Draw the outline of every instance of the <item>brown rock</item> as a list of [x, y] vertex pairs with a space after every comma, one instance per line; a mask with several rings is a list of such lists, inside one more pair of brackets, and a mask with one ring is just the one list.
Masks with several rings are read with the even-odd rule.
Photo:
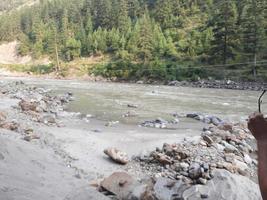
[[126, 199], [126, 198], [132, 190], [136, 184], [137, 182], [128, 174], [124, 172], [116, 172], [112, 174], [112, 175], [105, 179], [100, 183], [100, 186], [106, 190], [116, 195], [118, 199]]
[[155, 159], [159, 162], [164, 165], [172, 164], [172, 161], [170, 157], [166, 155], [161, 153], [158, 153], [153, 155]]
[[223, 164], [223, 168], [229, 171], [230, 172], [234, 173], [236, 170], [235, 166], [234, 166], [230, 163], [224, 162]]
[[36, 103], [23, 100], [19, 102], [19, 106], [21, 107], [22, 111], [36, 111], [37, 105]]
[[105, 149], [104, 152], [107, 156], [108, 156], [114, 161], [120, 164], [123, 164], [124, 165], [128, 163], [129, 161], [128, 155], [126, 153], [119, 150], [115, 148], [107, 148], [109, 149]]
[[205, 135], [202, 137], [204, 141], [206, 141], [210, 146], [213, 142], [212, 138], [207, 135]]
[[233, 129], [233, 125], [229, 123], [225, 123], [225, 124], [220, 125], [219, 124], [218, 129], [226, 131], [230, 131], [230, 133]]
[[19, 126], [20, 125], [15, 122], [7, 122], [0, 124], [0, 128], [1, 128], [13, 131], [17, 131], [19, 127]]
[[5, 113], [4, 112], [0, 112], [0, 122], [3, 121], [7, 120], [5, 119], [7, 118]]

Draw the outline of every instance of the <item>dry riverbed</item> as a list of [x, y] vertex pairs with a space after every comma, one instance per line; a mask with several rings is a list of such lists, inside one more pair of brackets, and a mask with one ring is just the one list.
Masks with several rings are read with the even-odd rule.
[[[226, 191], [220, 190], [223, 195], [230, 195], [232, 199], [260, 199], [257, 183], [251, 182], [256, 180], [255, 173], [257, 162], [254, 158], [256, 148], [250, 143], [242, 150], [248, 140], [253, 140], [246, 128], [241, 125], [232, 126], [232, 131], [228, 130], [218, 135], [218, 126], [222, 122], [217, 118], [212, 116], [198, 115], [194, 116], [176, 113], [161, 113], [159, 117], [165, 117], [169, 119], [154, 119], [136, 102], [115, 102], [115, 107], [121, 106], [125, 108], [121, 114], [105, 115], [104, 119], [97, 113], [79, 112], [70, 108], [77, 102], [81, 101], [74, 91], [58, 94], [47, 85], [43, 88], [26, 82], [4, 79], [0, 84], [0, 199], [45, 199], [102, 199], [110, 198], [129, 199], [145, 199], [142, 192], [147, 193], [151, 192], [150, 199], [196, 199], [200, 197], [212, 199], [223, 199], [222, 196], [216, 196], [215, 189], [206, 191], [204, 185], [212, 184], [219, 188], [225, 183], [225, 188], [230, 185]], [[123, 195], [116, 190], [117, 185], [113, 185], [107, 180], [102, 184], [97, 185], [103, 193], [98, 193], [96, 189], [89, 186], [94, 181], [107, 177], [118, 170], [128, 173], [134, 180], [129, 181], [129, 177], [125, 181], [134, 182], [135, 187], [130, 186], [131, 197], [128, 193]], [[115, 147], [128, 154], [130, 161], [127, 165], [119, 165], [110, 160], [102, 151], [109, 147]], [[137, 112], [143, 114], [141, 119], [143, 123], [138, 123], [132, 118]], [[233, 188], [236, 184], [240, 184], [240, 189], [233, 194]], [[208, 153], [213, 154], [218, 159], [207, 158]], [[118, 177], [124, 179], [125, 175], [119, 173]], [[150, 95], [156, 95], [158, 91], [153, 91]], [[177, 197], [178, 189], [184, 188], [179, 193]], [[241, 133], [233, 130], [239, 130], [242, 126]], [[207, 166], [202, 165], [204, 161], [209, 165]], [[156, 178], [151, 183], [150, 177]], [[223, 183], [215, 180], [224, 179]], [[162, 149], [155, 147], [159, 147], [166, 143]], [[117, 123], [117, 121], [124, 121], [124, 123]], [[204, 133], [202, 127], [206, 127]], [[215, 171], [219, 169], [225, 171]]]

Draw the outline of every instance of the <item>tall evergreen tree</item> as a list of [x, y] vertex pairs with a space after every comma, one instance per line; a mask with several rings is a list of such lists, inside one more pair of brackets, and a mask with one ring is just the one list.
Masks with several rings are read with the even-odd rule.
[[266, 1], [264, 0], [246, 0], [246, 4], [242, 18], [242, 40], [244, 55], [244, 59], [249, 59], [246, 61], [254, 62], [253, 67], [253, 73], [255, 77], [256, 75], [256, 71], [257, 59], [259, 59], [263, 57], [265, 44], [264, 43], [266, 40], [266, 32], [264, 24], [266, 22], [266, 18], [264, 16], [265, 12], [267, 12], [266, 7]]
[[212, 20], [214, 36], [214, 40], [212, 44], [213, 46], [211, 54], [215, 56], [212, 57], [217, 60], [221, 61], [221, 63], [226, 64], [228, 60], [234, 60], [236, 53], [237, 46], [239, 45], [239, 38], [237, 34], [237, 11], [235, 3], [231, 0], [223, 0], [218, 4], [218, 8], [215, 10], [215, 14]]

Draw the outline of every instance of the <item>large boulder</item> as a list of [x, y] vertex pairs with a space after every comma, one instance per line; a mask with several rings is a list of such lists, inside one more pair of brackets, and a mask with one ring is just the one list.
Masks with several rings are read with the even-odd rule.
[[104, 179], [100, 184], [102, 188], [110, 192], [115, 195], [120, 199], [126, 199], [127, 197], [130, 193], [134, 189], [137, 184], [136, 180], [131, 176], [128, 174], [124, 172], [116, 172], [109, 176], [109, 177]]
[[243, 176], [233, 174], [225, 170], [214, 170], [214, 178], [205, 185], [196, 185], [183, 192], [183, 198], [186, 200], [194, 200], [204, 198], [208, 200], [262, 200], [258, 185], [249, 179]]

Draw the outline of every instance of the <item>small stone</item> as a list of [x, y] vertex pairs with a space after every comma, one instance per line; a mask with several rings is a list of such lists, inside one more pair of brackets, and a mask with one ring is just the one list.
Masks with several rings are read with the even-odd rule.
[[239, 152], [237, 148], [230, 144], [224, 141], [222, 141], [222, 143], [225, 147], [224, 151], [227, 153], [235, 153]]
[[167, 154], [165, 155], [171, 156], [173, 153], [173, 149], [171, 145], [166, 143], [163, 145], [163, 151]]
[[204, 163], [203, 165], [202, 163], [202, 166], [204, 170], [204, 172], [207, 172], [209, 169], [210, 168], [208, 163]]
[[208, 144], [204, 141], [200, 141], [199, 144], [206, 147], [207, 145]]
[[213, 142], [212, 138], [207, 135], [205, 135], [202, 137], [204, 141], [205, 141], [209, 144], [211, 145]]
[[207, 194], [202, 194], [200, 195], [201, 199], [206, 199], [210, 196]]
[[248, 168], [247, 164], [236, 159], [235, 159], [234, 163], [238, 170], [239, 169], [243, 171], [247, 170]]
[[232, 131], [233, 129], [233, 125], [229, 123], [225, 123], [220, 125], [217, 127], [221, 130], [228, 131]]
[[22, 111], [36, 111], [37, 105], [36, 103], [27, 101], [25, 100], [23, 100], [19, 102], [19, 106], [21, 107]]
[[132, 108], [138, 108], [138, 105], [132, 104], [127, 104], [127, 107]]
[[247, 154], [245, 154], [244, 157], [244, 161], [248, 164], [252, 164], [253, 161], [252, 161], [251, 157]]
[[207, 184], [207, 180], [203, 178], [199, 178], [197, 182], [200, 184], [205, 185]]
[[216, 143], [215, 146], [220, 152], [224, 151], [225, 147], [223, 145]]
[[185, 171], [189, 168], [189, 164], [184, 162], [182, 162], [181, 164], [180, 162], [180, 167]]
[[235, 167], [230, 163], [225, 162], [224, 164], [223, 162], [223, 168], [229, 171], [230, 172], [234, 173], [235, 171]]
[[114, 126], [115, 125], [119, 124], [119, 121], [109, 121], [111, 122], [107, 122], [105, 125], [105, 126], [110, 127]]
[[12, 122], [8, 122], [2, 123], [0, 124], [0, 128], [1, 128], [13, 131], [17, 131], [19, 127], [19, 124], [17, 122], [13, 121]]
[[7, 120], [5, 119], [7, 118], [5, 113], [4, 112], [0, 112], [0, 122], [3, 121]]
[[154, 158], [160, 163], [164, 165], [172, 164], [172, 161], [170, 157], [164, 154], [160, 153], [157, 154], [156, 153]]
[[28, 142], [32, 141], [33, 140], [40, 139], [40, 137], [36, 135], [27, 135], [29, 136], [25, 136], [23, 139]]
[[201, 173], [201, 168], [200, 164], [196, 163], [192, 163], [189, 168], [189, 177], [193, 179], [196, 179], [200, 177], [202, 172]]

